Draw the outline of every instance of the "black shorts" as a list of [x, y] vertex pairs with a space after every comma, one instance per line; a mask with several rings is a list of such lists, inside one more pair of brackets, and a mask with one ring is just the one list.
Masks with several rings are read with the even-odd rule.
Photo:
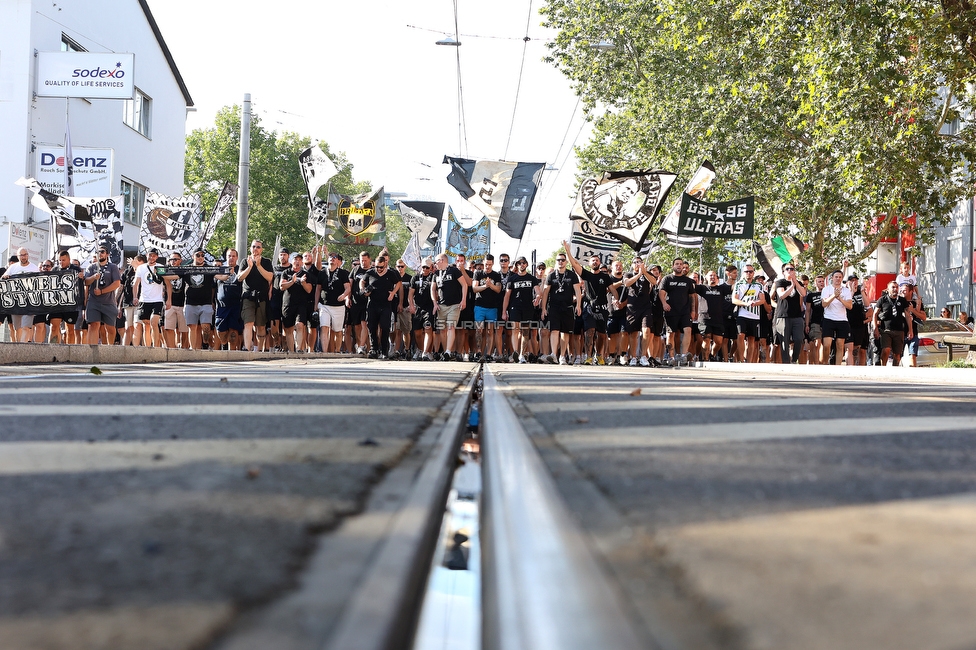
[[303, 302], [296, 304], [289, 304], [286, 309], [283, 306], [281, 317], [282, 328], [292, 328], [298, 323], [307, 323], [309, 319], [310, 305]]
[[835, 321], [824, 318], [821, 324], [823, 338], [842, 339], [847, 340], [851, 334], [850, 324], [846, 321]]
[[361, 303], [352, 302], [350, 307], [346, 309], [346, 325], [355, 327], [364, 322], [366, 317], [366, 307], [365, 302]]
[[575, 320], [573, 332], [574, 335], [583, 335], [585, 323], [582, 315], [575, 315], [575, 307], [573, 307]]
[[412, 315], [412, 326], [414, 331], [427, 330], [433, 330], [435, 320], [431, 312], [423, 309], [417, 308], [415, 314]]
[[715, 336], [724, 337], [725, 335], [726, 328], [724, 323], [716, 324], [701, 323], [698, 326], [699, 333], [703, 336]]
[[626, 314], [624, 310], [620, 310], [611, 314], [607, 320], [606, 332], [610, 336], [626, 332]]
[[139, 307], [137, 319], [141, 321], [150, 320], [152, 315], [162, 316], [164, 308], [164, 302], [153, 302], [151, 303], [141, 303]]
[[267, 319], [269, 322], [282, 320], [282, 315], [283, 295], [279, 292], [276, 291], [272, 293], [271, 298], [268, 303], [267, 312]]
[[737, 323], [736, 323], [735, 319], [726, 319], [724, 327], [725, 331], [724, 337], [730, 339], [735, 340], [738, 335]]
[[654, 317], [649, 307], [644, 309], [636, 310], [626, 309], [626, 327], [625, 331], [628, 333], [634, 333], [639, 332], [644, 328], [652, 328]]
[[757, 319], [752, 319], [740, 316], [736, 320], [737, 330], [738, 334], [746, 336], [748, 338], [759, 338], [760, 334], [760, 321]]
[[689, 313], [684, 311], [678, 312], [673, 309], [664, 313], [664, 318], [671, 331], [681, 333], [684, 328], [692, 328], [693, 325]]
[[65, 312], [48, 314], [45, 322], [50, 323], [54, 319], [60, 319], [63, 323], [74, 324], [78, 321], [78, 311], [72, 311], [70, 312]]
[[853, 343], [856, 349], [857, 348], [867, 349], [868, 346], [869, 336], [867, 324], [862, 324], [858, 325], [852, 326], [851, 331], [851, 337], [849, 341]]
[[508, 321], [514, 323], [519, 323], [524, 327], [532, 326], [529, 324], [535, 321], [537, 326], [539, 318], [536, 317], [536, 313], [534, 308], [521, 309], [517, 307], [509, 307], [508, 312]]
[[582, 314], [583, 322], [583, 330], [589, 330], [594, 329], [600, 333], [606, 333], [608, 324], [607, 314], [604, 310], [588, 305], [583, 308]]
[[555, 307], [547, 313], [550, 331], [557, 331], [561, 333], [573, 333], [575, 327], [576, 317], [574, 307]]

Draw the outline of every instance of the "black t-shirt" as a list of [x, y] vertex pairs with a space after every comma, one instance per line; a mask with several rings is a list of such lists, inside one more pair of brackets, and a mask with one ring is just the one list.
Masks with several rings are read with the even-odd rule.
[[591, 306], [592, 309], [603, 311], [607, 310], [609, 300], [608, 291], [609, 286], [614, 283], [614, 279], [607, 273], [594, 272], [584, 267], [581, 270], [581, 276], [584, 283], [584, 293], [586, 300]]
[[546, 284], [549, 288], [548, 297], [549, 306], [552, 308], [566, 308], [574, 305], [575, 301], [575, 285], [580, 283], [580, 277], [572, 270], [567, 270], [561, 274], [557, 271], [551, 271], [546, 278]]
[[[647, 278], [642, 275], [638, 280], [629, 286], [624, 286], [624, 292], [626, 297], [627, 309], [633, 312], [639, 311], [645, 309], [650, 306], [654, 287]], [[633, 272], [627, 272], [624, 276], [625, 280], [636, 276]]]
[[402, 293], [401, 291], [401, 309], [406, 309], [409, 305], [409, 290], [412, 277], [409, 273], [403, 273], [401, 276]]
[[486, 286], [486, 280], [489, 279], [495, 284], [501, 287], [498, 293], [488, 287], [479, 293], [475, 293], [475, 305], [487, 309], [498, 309], [501, 304], [502, 294], [504, 288], [500, 274], [496, 271], [486, 272], [482, 270], [474, 272], [473, 279], [473, 284], [479, 286]]
[[172, 307], [184, 307], [186, 299], [187, 284], [184, 278], [185, 277], [177, 276], [172, 278], [167, 288], [170, 293], [170, 302]]
[[900, 296], [892, 299], [888, 293], [884, 293], [878, 300], [876, 304], [876, 308], [878, 315], [878, 319], [882, 322], [884, 329], [907, 332], [907, 324], [906, 313], [909, 305], [906, 299]]
[[281, 282], [290, 281], [296, 278], [304, 280], [306, 284], [297, 281], [289, 287], [283, 291], [282, 304], [283, 309], [304, 303], [310, 303], [313, 298], [313, 293], [305, 290], [307, 286], [311, 286], [314, 292], [315, 278], [304, 268], [297, 271], [290, 269], [284, 271], [281, 276]]
[[199, 306], [212, 304], [215, 285], [215, 280], [213, 275], [205, 274], [191, 274], [185, 275], [186, 288], [185, 305]]
[[460, 304], [463, 296], [461, 279], [463, 275], [462, 271], [457, 267], [452, 265], [443, 270], [438, 270], [434, 272], [435, 280], [437, 287], [438, 301], [438, 305], [449, 306]]
[[351, 297], [353, 304], [365, 304], [366, 300], [361, 291], [361, 281], [368, 271], [360, 266], [354, 266], [349, 275], [352, 286]]
[[727, 283], [723, 283], [718, 286], [722, 291], [725, 302], [723, 312], [727, 321], [735, 321], [737, 307], [732, 301], [733, 294], [734, 292], [733, 285]]
[[626, 293], [626, 289], [623, 284], [623, 275], [619, 278], [612, 275], [610, 276], [611, 282], [611, 286], [617, 285], [617, 292], [618, 300], [623, 306], [617, 310], [612, 309], [612, 304], [607, 303], [612, 315], [621, 315], [625, 310], [625, 305], [627, 297]]
[[[722, 324], [725, 319], [725, 311], [726, 296], [730, 289], [727, 285], [717, 285], [713, 287], [699, 284], [695, 288], [695, 292], [704, 299], [707, 305], [707, 315], [705, 320], [705, 324], [712, 325]], [[724, 291], [723, 286], [727, 288]]]
[[433, 301], [431, 295], [431, 286], [433, 282], [433, 273], [426, 275], [422, 273], [413, 276], [410, 283], [414, 291], [414, 303], [418, 311], [424, 311], [429, 313], [433, 311]]
[[272, 298], [276, 298], [276, 294], [280, 299], [281, 289], [281, 278], [283, 273], [291, 269], [291, 265], [280, 266], [279, 264], [274, 267], [274, 276], [272, 280]]
[[815, 288], [812, 290], [808, 291], [805, 300], [806, 303], [810, 312], [809, 324], [821, 324], [823, 319], [822, 295], [821, 290]]
[[671, 312], [678, 314], [684, 313], [691, 314], [690, 294], [695, 293], [695, 283], [693, 279], [684, 275], [669, 274], [663, 278], [656, 289], [665, 291], [667, 294], [667, 302], [670, 307]]
[[866, 312], [862, 291], [858, 290], [852, 295], [852, 308], [847, 311], [848, 322], [854, 327], [864, 327]]
[[538, 278], [531, 274], [520, 275], [513, 273], [508, 277], [507, 290], [510, 294], [508, 307], [523, 310], [533, 309], [535, 296], [534, 288], [542, 282]]
[[319, 302], [329, 306], [342, 306], [343, 302], [338, 299], [344, 294], [346, 289], [345, 285], [350, 282], [350, 277], [349, 272], [339, 267], [334, 272], [324, 267], [318, 274], [318, 283], [321, 287], [320, 291]]
[[780, 278], [775, 283], [774, 288], [774, 292], [777, 302], [774, 315], [775, 318], [797, 318], [802, 316], [802, 305], [800, 296], [798, 292], [794, 290], [791, 295], [786, 296], [785, 298], [779, 297], [779, 288], [790, 289], [792, 286], [792, 282], [785, 278]]
[[[264, 301], [269, 298], [269, 293], [270, 283], [257, 269], [253, 269], [242, 282], [245, 297], [255, 300]], [[260, 262], [262, 268], [273, 275], [274, 269], [271, 259], [261, 258]], [[245, 258], [238, 266], [238, 276], [253, 263], [249, 258]]]
[[363, 282], [365, 286], [364, 294], [367, 296], [367, 305], [372, 308], [384, 308], [395, 304], [396, 297], [391, 301], [389, 297], [391, 292], [397, 288], [401, 280], [400, 275], [395, 271], [388, 268], [384, 274], [380, 275], [376, 268], [372, 268], [365, 273]]

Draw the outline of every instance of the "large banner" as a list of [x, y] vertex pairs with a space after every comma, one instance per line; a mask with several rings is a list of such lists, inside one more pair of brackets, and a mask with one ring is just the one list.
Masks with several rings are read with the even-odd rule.
[[222, 219], [229, 211], [234, 202], [239, 190], [238, 185], [226, 181], [221, 192], [217, 199], [210, 216], [203, 230], [203, 234], [200, 246], [205, 248], [214, 235], [217, 227]]
[[658, 170], [630, 170], [606, 172], [599, 178], [591, 178], [584, 180], [580, 187], [575, 205], [571, 213], [571, 219], [584, 219], [592, 223], [597, 230], [628, 244], [637, 252], [640, 248], [676, 178], [676, 174]]
[[478, 223], [471, 227], [463, 227], [452, 212], [449, 212], [448, 231], [446, 239], [446, 253], [453, 258], [460, 254], [469, 259], [483, 259], [490, 250], [491, 222], [487, 217], [482, 218]]
[[322, 150], [317, 144], [299, 153], [299, 160], [300, 168], [308, 193], [310, 206], [319, 189], [338, 173], [338, 169], [327, 155]]
[[191, 259], [193, 251], [200, 246], [202, 241], [200, 196], [195, 194], [178, 197], [172, 197], [150, 191], [146, 193], [142, 225], [140, 232], [139, 252], [144, 253], [154, 247], [165, 260], [173, 252], [179, 253], [183, 259]]
[[26, 273], [0, 280], [0, 313], [43, 314], [76, 311], [81, 304], [80, 279], [77, 271], [46, 271], [44, 272]]
[[10, 223], [9, 228], [7, 256], [12, 255], [21, 247], [26, 248], [32, 263], [38, 264], [49, 256], [49, 232], [29, 225], [14, 223]]
[[134, 95], [134, 54], [130, 53], [55, 51], [53, 52], [37, 52], [37, 79], [35, 91], [38, 96], [47, 97], [72, 97], [92, 99], [102, 98], [115, 99], [132, 99]]
[[609, 265], [617, 256], [622, 246], [622, 241], [605, 235], [594, 226], [590, 221], [583, 219], [571, 220], [572, 230], [570, 241], [572, 255], [584, 265], [588, 267], [588, 260], [594, 256], [600, 257], [601, 263]]
[[445, 204], [436, 202], [418, 201], [408, 201], [402, 202], [398, 201], [397, 206], [404, 224], [410, 232], [419, 235], [420, 248], [432, 248], [436, 246], [439, 236]]
[[[678, 233], [678, 220], [681, 202], [680, 198], [675, 201], [662, 222], [660, 232], [664, 233], [668, 243], [673, 246], [685, 248], [701, 248], [703, 244], [703, 237], [693, 235], [682, 235]], [[706, 160], [701, 165], [685, 188], [683, 194], [687, 194], [697, 199], [702, 199], [715, 180], [717, 174], [712, 164]], [[643, 248], [641, 254], [646, 255]]]
[[[112, 186], [114, 149], [72, 147], [72, 173], [75, 196], [108, 196], [112, 194]], [[58, 146], [38, 145], [35, 155], [34, 177], [44, 189], [61, 196], [67, 196], [64, 185], [66, 162], [63, 147]]]
[[124, 198], [120, 195], [113, 197], [89, 198], [72, 198], [73, 203], [85, 211], [59, 209], [54, 211], [53, 218], [55, 223], [57, 248], [61, 250], [67, 250], [73, 258], [77, 258], [84, 267], [91, 263], [98, 248], [104, 245], [109, 251], [109, 260], [121, 268], [124, 256], [123, 245], [123, 233], [124, 227], [121, 211]]
[[752, 239], [754, 235], [754, 196], [727, 202], [711, 203], [697, 199], [688, 194], [682, 194], [677, 233], [679, 235], [727, 239]]
[[328, 205], [326, 227], [329, 241], [339, 244], [386, 246], [385, 218], [383, 210], [384, 187], [381, 187], [376, 191], [355, 197], [340, 195], [334, 209]]
[[452, 167], [447, 180], [462, 196], [481, 211], [494, 224], [512, 238], [521, 239], [527, 223], [529, 214], [540, 183], [545, 163], [532, 163], [474, 160], [445, 156], [442, 162]]

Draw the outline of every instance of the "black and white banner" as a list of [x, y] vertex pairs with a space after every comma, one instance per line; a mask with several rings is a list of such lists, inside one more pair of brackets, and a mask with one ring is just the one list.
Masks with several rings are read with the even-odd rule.
[[410, 232], [419, 235], [420, 248], [431, 248], [437, 246], [445, 204], [439, 202], [417, 201], [408, 201], [404, 202], [398, 201], [397, 204], [402, 220]]
[[75, 311], [81, 306], [81, 281], [77, 271], [48, 271], [22, 274], [5, 279], [0, 279], [0, 313], [31, 314], [35, 315]]
[[602, 234], [590, 221], [583, 219], [571, 219], [572, 229], [570, 241], [572, 254], [582, 265], [587, 266], [587, 261], [594, 256], [600, 257], [601, 263], [609, 265], [617, 256], [622, 246], [622, 241]]
[[190, 259], [194, 250], [201, 246], [203, 235], [201, 228], [201, 211], [200, 196], [195, 194], [178, 197], [172, 197], [151, 191], [146, 193], [144, 212], [140, 236], [139, 251], [143, 253], [154, 248], [158, 250], [161, 257], [165, 259], [172, 253], [179, 253], [183, 259]]
[[639, 250], [676, 178], [675, 174], [659, 170], [630, 170], [624, 171], [605, 172], [602, 177], [585, 179], [581, 185], [571, 215], [571, 219], [584, 219], [592, 223], [598, 230], [631, 246], [635, 251]]
[[195, 275], [200, 276], [229, 275], [234, 271], [233, 267], [223, 266], [203, 266], [189, 265], [177, 266], [161, 265], [156, 267], [156, 274], [160, 276], [171, 276], [186, 277]]
[[322, 150], [317, 144], [300, 153], [298, 158], [302, 175], [308, 192], [310, 207], [314, 204], [312, 200], [317, 194], [318, 190], [337, 174], [338, 170], [330, 158]]
[[224, 216], [228, 213], [236, 198], [239, 190], [239, 186], [229, 182], [225, 182], [221, 192], [217, 199], [208, 221], [205, 226], [201, 242], [199, 247], [205, 248], [214, 235], [217, 227]]
[[512, 238], [520, 240], [524, 232], [532, 205], [540, 184], [545, 163], [531, 163], [475, 160], [445, 156], [442, 162], [451, 166], [447, 180], [463, 197], [476, 207], [495, 225]]
[[682, 194], [677, 233], [679, 235], [726, 239], [752, 239], [754, 235], [754, 196], [727, 202], [710, 203], [695, 198], [688, 194]]
[[[669, 210], [660, 227], [660, 231], [665, 234], [668, 243], [673, 246], [684, 248], [701, 248], [704, 240], [701, 236], [678, 234], [678, 222], [681, 199], [679, 198]], [[697, 199], [702, 199], [715, 180], [717, 174], [712, 164], [706, 160], [701, 165], [685, 188], [683, 194], [687, 194]], [[649, 254], [642, 249], [641, 254], [645, 255]]]

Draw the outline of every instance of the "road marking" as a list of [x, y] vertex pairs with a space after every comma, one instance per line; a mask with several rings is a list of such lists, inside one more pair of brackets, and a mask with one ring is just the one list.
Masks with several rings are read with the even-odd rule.
[[915, 418], [901, 417], [878, 418], [874, 417], [852, 419], [846, 418], [832, 419], [728, 422], [686, 425], [623, 427], [604, 426], [557, 433], [555, 438], [570, 452], [604, 449], [618, 449], [663, 446], [679, 446], [729, 442], [746, 442], [766, 440], [867, 435], [886, 435], [904, 433], [925, 433], [941, 431], [976, 431], [976, 418], [969, 416]]
[[[136, 404], [129, 402], [102, 405], [37, 404], [0, 405], [0, 417], [36, 417], [120, 416], [131, 417], [136, 415], [148, 417], [163, 416], [235, 416], [258, 417], [304, 416], [310, 417], [349, 416], [365, 413], [361, 404], [338, 405], [318, 404], [263, 404], [259, 403], [239, 404]], [[435, 406], [384, 406], [381, 411], [383, 415], [401, 416], [427, 415], [436, 410]]]
[[244, 439], [170, 440], [125, 442], [117, 441], [94, 442], [0, 442], [0, 475], [11, 475], [113, 471], [136, 469], [156, 469], [171, 468], [199, 462], [216, 462], [230, 464], [282, 464], [306, 462], [375, 463], [392, 464], [412, 443], [408, 439], [373, 436], [378, 445], [361, 446], [357, 439], [317, 438]]

